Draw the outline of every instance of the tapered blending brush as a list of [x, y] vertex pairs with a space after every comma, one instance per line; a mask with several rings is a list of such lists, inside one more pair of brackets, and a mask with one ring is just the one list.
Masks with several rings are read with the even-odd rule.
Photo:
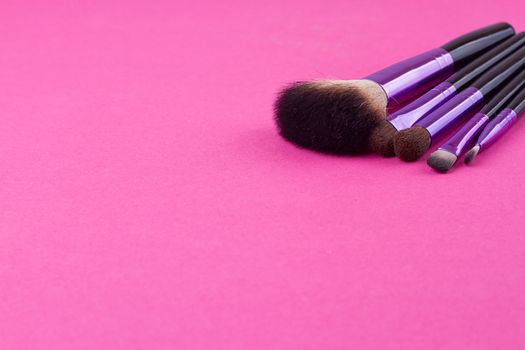
[[522, 115], [525, 110], [525, 88], [522, 88], [516, 96], [512, 100], [505, 109], [500, 112], [497, 116], [488, 123], [481, 133], [474, 147], [467, 152], [464, 159], [465, 164], [471, 164], [472, 162], [480, 152], [485, 150], [502, 137], [504, 133], [510, 129], [520, 115]]
[[428, 165], [437, 171], [443, 173], [447, 172], [453, 167], [457, 160], [472, 143], [492, 118], [496, 117], [501, 110], [506, 107], [509, 103], [525, 86], [525, 68], [508, 83], [506, 83], [503, 89], [493, 97], [488, 102], [481, 110], [462, 126], [460, 130], [434, 152], [430, 156], [427, 160]]
[[455, 96], [432, 112], [416, 122], [412, 127], [401, 131], [396, 134], [394, 138], [394, 149], [396, 156], [405, 161], [414, 161], [420, 158], [429, 148], [433, 140], [434, 140], [443, 133], [457, 125], [457, 123], [477, 113], [493, 94], [497, 92], [506, 81], [520, 71], [525, 65], [525, 47], [523, 47], [506, 58], [477, 79], [467, 88]]
[[368, 142], [370, 150], [386, 157], [394, 156], [393, 138], [397, 132], [409, 128], [416, 122], [464, 89], [473, 81], [493, 66], [516, 50], [525, 45], [525, 33], [521, 33], [506, 40], [473, 61], [455, 73], [446, 80], [418, 98], [394, 113], [389, 115], [386, 120], [381, 120], [376, 128], [371, 131]]
[[387, 109], [392, 109], [427, 90], [448, 77], [458, 65], [463, 64], [477, 55], [514, 34], [513, 28], [508, 23], [498, 23], [464, 35], [440, 47], [393, 65], [359, 80], [324, 80], [304, 82], [295, 82], [280, 93], [275, 104], [275, 120], [280, 133], [287, 140], [299, 146], [323, 152], [352, 154], [364, 151], [370, 130], [386, 117]]

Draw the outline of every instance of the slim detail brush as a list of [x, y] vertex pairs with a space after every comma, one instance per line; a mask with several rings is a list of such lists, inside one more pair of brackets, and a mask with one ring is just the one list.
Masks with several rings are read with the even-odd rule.
[[437, 171], [443, 173], [447, 172], [453, 167], [457, 160], [472, 143], [492, 118], [496, 117], [501, 110], [507, 106], [512, 99], [520, 91], [525, 87], [525, 68], [520, 73], [508, 83], [505, 86], [501, 91], [491, 98], [489, 102], [484, 106], [480, 112], [476, 114], [468, 121], [447, 141], [431, 154], [427, 161], [428, 165]]
[[457, 66], [463, 64], [477, 55], [513, 35], [515, 30], [507, 23], [498, 23], [466, 34], [440, 47], [393, 65], [359, 80], [327, 80], [295, 82], [280, 92], [275, 105], [275, 120], [280, 133], [287, 140], [299, 146], [323, 152], [353, 154], [365, 151], [370, 130], [376, 126], [378, 121], [386, 117], [387, 110], [395, 109], [399, 105], [420, 94], [447, 78]]
[[478, 154], [488, 148], [504, 135], [512, 126], [516, 122], [517, 118], [525, 112], [525, 88], [522, 88], [516, 97], [514, 97], [507, 107], [503, 110], [493, 119], [489, 122], [480, 135], [474, 147], [468, 151], [464, 159], [465, 164], [471, 164]]
[[396, 132], [409, 128], [416, 122], [464, 89], [472, 82], [493, 66], [516, 50], [525, 45], [525, 33], [521, 33], [506, 40], [473, 61], [455, 73], [446, 80], [415, 100], [394, 113], [389, 115], [386, 120], [380, 120], [379, 125], [371, 131], [368, 142], [370, 150], [378, 154], [388, 157], [395, 156], [394, 152], [393, 139]]
[[394, 151], [399, 158], [405, 161], [414, 161], [420, 158], [429, 148], [433, 140], [465, 119], [477, 113], [493, 94], [497, 92], [506, 81], [522, 69], [525, 65], [525, 47], [523, 47], [499, 63], [473, 82], [471, 86], [467, 88], [458, 94], [429, 114], [416, 122], [412, 127], [401, 131], [396, 134], [394, 138]]

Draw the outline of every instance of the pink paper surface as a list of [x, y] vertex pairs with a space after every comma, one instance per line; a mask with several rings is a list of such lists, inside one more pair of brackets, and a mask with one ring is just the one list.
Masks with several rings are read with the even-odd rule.
[[421, 161], [412, 164], [376, 157], [332, 157], [299, 149], [278, 137], [272, 118], [272, 105], [277, 91], [289, 81], [314, 78], [356, 78], [441, 44], [462, 33], [503, 19], [523, 31], [525, 3], [521, 0], [364, 1], [65, 1], [2, 1], [0, 7], [1, 52], [0, 57], [0, 311], [0, 349], [237, 349], [241, 350], [306, 349], [525, 349], [525, 218], [522, 201], [525, 197], [525, 122], [519, 121], [503, 140], [481, 156], [473, 167], [458, 166], [450, 175], [435, 174]]

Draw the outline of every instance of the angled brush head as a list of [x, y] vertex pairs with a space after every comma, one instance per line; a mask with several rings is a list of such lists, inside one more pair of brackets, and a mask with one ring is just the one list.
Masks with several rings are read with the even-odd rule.
[[471, 164], [476, 157], [480, 150], [480, 146], [478, 145], [475, 146], [467, 152], [464, 158], [464, 163], [468, 165]]
[[391, 123], [387, 121], [382, 119], [378, 124], [371, 132], [368, 141], [369, 149], [373, 152], [381, 155], [385, 157], [395, 157], [393, 140], [395, 135], [398, 131]]
[[386, 116], [387, 97], [384, 91], [377, 83], [366, 80], [322, 80], [324, 81], [297, 82], [284, 89], [279, 95], [275, 105], [275, 119], [280, 133], [285, 139], [302, 147], [322, 152], [341, 154], [352, 154], [363, 153], [367, 149], [366, 145], [370, 131]]
[[408, 162], [418, 160], [429, 148], [432, 142], [430, 133], [424, 128], [416, 126], [401, 131], [394, 136], [394, 150], [396, 155], [401, 159]]
[[434, 151], [427, 160], [427, 164], [435, 170], [441, 173], [445, 173], [449, 171], [457, 161], [457, 156], [454, 154], [445, 150], [439, 149]]

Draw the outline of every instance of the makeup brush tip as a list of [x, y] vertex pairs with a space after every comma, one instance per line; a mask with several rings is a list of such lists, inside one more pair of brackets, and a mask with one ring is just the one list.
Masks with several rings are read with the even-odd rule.
[[394, 149], [393, 140], [397, 130], [391, 123], [385, 120], [381, 120], [376, 128], [371, 131], [368, 141], [369, 147], [371, 151], [377, 154], [381, 155], [385, 157], [395, 157]]
[[357, 154], [366, 151], [369, 132], [379, 124], [386, 116], [387, 97], [381, 86], [374, 82], [366, 80], [318, 80], [306, 82], [295, 82], [284, 89], [279, 93], [275, 105], [275, 119], [280, 135], [298, 146], [322, 152], [341, 154]]
[[401, 131], [396, 134], [394, 138], [394, 153], [402, 160], [408, 162], [415, 161], [421, 157], [429, 148], [432, 142], [430, 133], [423, 127], [416, 126]]
[[438, 172], [442, 173], [446, 173], [453, 167], [457, 160], [457, 156], [450, 152], [441, 149], [437, 149], [439, 150], [434, 151], [427, 160], [427, 164], [432, 168]]
[[466, 153], [464, 160], [464, 163], [468, 165], [471, 164], [476, 157], [480, 150], [480, 146], [478, 145], [476, 145]]

